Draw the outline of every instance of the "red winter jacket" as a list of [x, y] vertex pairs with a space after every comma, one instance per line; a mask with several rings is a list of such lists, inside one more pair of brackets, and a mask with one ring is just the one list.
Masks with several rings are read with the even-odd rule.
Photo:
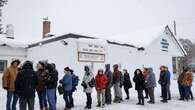
[[106, 89], [107, 81], [107, 76], [104, 74], [97, 74], [95, 78], [96, 82], [96, 90], [99, 90]]

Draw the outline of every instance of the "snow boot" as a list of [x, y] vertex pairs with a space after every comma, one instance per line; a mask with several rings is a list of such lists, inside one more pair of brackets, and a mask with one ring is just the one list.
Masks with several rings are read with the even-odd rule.
[[115, 103], [120, 103], [120, 98], [116, 97], [115, 98], [113, 101]]
[[165, 103], [169, 103], [168, 102], [167, 100], [161, 100], [161, 102]]
[[129, 100], [129, 96], [128, 96], [124, 99]]
[[139, 97], [139, 102], [135, 104], [137, 105], [141, 105], [141, 99]]
[[91, 109], [93, 107], [89, 106], [85, 106], [84, 109]]
[[99, 103], [95, 106], [97, 107], [101, 107], [101, 102], [97, 102]]

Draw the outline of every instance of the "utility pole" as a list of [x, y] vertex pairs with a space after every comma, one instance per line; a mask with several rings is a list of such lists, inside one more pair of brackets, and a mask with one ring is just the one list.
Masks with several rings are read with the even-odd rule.
[[8, 0], [0, 0], [0, 34], [3, 34], [2, 19], [2, 10], [3, 6], [7, 4]]

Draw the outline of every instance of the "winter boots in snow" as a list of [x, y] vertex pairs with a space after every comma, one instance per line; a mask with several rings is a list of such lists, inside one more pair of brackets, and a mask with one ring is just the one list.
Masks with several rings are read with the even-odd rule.
[[112, 101], [115, 103], [120, 103], [121, 102], [121, 98], [117, 97], [114, 97], [116, 98]]
[[101, 104], [101, 102], [97, 102], [99, 103], [95, 106], [97, 107], [101, 107], [104, 108], [105, 106], [105, 104]]
[[139, 98], [139, 102], [135, 105], [144, 105], [144, 98]]

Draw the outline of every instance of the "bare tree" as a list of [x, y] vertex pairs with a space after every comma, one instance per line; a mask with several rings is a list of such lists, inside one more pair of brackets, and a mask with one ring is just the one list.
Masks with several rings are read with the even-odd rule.
[[184, 57], [183, 61], [184, 65], [189, 66], [191, 64], [195, 63], [195, 44], [193, 44], [191, 40], [187, 39], [179, 39], [179, 40], [187, 53], [188, 54]]

